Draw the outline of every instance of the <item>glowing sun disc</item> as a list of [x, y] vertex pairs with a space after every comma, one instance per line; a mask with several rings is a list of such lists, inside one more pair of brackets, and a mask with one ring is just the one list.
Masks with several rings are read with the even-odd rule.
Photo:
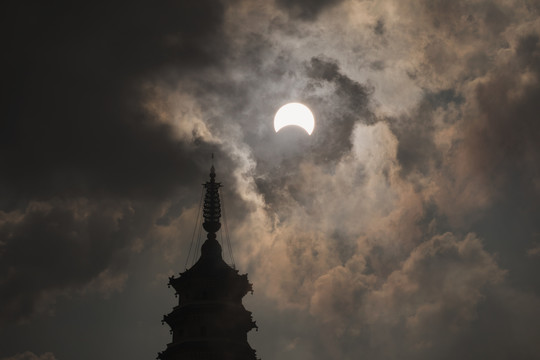
[[288, 103], [280, 108], [277, 112], [274, 119], [274, 128], [276, 133], [285, 126], [294, 125], [298, 126], [302, 128], [310, 135], [313, 131], [315, 123], [313, 114], [308, 107], [302, 104], [298, 103]]

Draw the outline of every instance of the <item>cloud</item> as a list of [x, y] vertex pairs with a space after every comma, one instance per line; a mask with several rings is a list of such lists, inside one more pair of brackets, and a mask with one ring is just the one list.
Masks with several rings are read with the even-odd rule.
[[433, 238], [414, 249], [399, 271], [393, 272], [379, 289], [373, 292], [367, 314], [370, 323], [387, 323], [405, 327], [413, 341], [430, 343], [446, 337], [455, 332], [464, 331], [469, 323], [475, 320], [478, 305], [484, 298], [484, 287], [499, 283], [503, 280], [505, 271], [500, 269], [491, 255], [485, 251], [483, 246], [473, 233], [460, 240], [452, 234], [448, 233]]
[[540, 256], [540, 244], [535, 244], [535, 245], [527, 250], [527, 255], [530, 257], [536, 257]]
[[[39, 3], [14, 4], [10, 10], [9, 27], [17, 30], [17, 37], [8, 36], [4, 44], [10, 71], [4, 82], [7, 106], [1, 130], [0, 166], [4, 175], [0, 181], [1, 208], [12, 209], [34, 198], [46, 200], [54, 196], [86, 196], [90, 193], [97, 196], [162, 196], [186, 178], [186, 173], [196, 171], [197, 151], [212, 152], [203, 140], [197, 146], [176, 140], [169, 126], [155, 121], [154, 116], [142, 107], [148, 95], [143, 85], [155, 75], [171, 67], [185, 71], [218, 65], [226, 44], [222, 39], [222, 30], [224, 6], [218, 1], [203, 1], [196, 4], [169, 3], [160, 5], [117, 3], [107, 7], [94, 3], [79, 7], [68, 3], [45, 6]], [[161, 177], [159, 187], [154, 180]]]
[[540, 169], [538, 165], [540, 158], [540, 146], [536, 140], [540, 134], [540, 127], [536, 121], [537, 109], [536, 100], [540, 94], [540, 68], [537, 64], [540, 59], [540, 43], [538, 34], [527, 34], [516, 39], [514, 55], [510, 60], [501, 64], [499, 69], [477, 85], [475, 92], [479, 113], [466, 129], [466, 146], [471, 165], [481, 177], [495, 179], [496, 185], [513, 184], [512, 174], [519, 174], [517, 181], [520, 185], [528, 188], [533, 192], [537, 191], [535, 182], [540, 176]]
[[463, 98], [452, 89], [448, 89], [432, 93], [427, 92], [423, 97], [417, 108], [413, 109], [410, 114], [404, 115], [400, 118], [396, 119], [389, 119], [391, 126], [399, 141], [398, 150], [398, 159], [405, 177], [411, 173], [420, 173], [426, 175], [440, 168], [442, 160], [441, 149], [438, 148], [437, 139], [434, 137], [438, 130], [447, 128], [455, 120], [451, 111], [457, 107], [463, 102]]
[[[227, 46], [222, 32], [225, 7], [220, 1], [203, 1], [196, 4], [170, 3], [158, 5], [123, 2], [105, 6], [96, 2], [78, 6], [65, 2], [45, 6], [38, 2], [10, 4], [4, 23], [18, 34], [2, 35], [9, 70], [4, 80], [6, 106], [0, 128], [0, 268], [1, 319], [13, 321], [27, 319], [36, 313], [52, 311], [57, 297], [93, 291], [105, 294], [121, 290], [127, 276], [126, 267], [132, 252], [151, 244], [146, 237], [168, 205], [166, 201], [172, 193], [184, 194], [188, 202], [197, 201], [186, 189], [197, 187], [208, 171], [210, 154], [220, 147], [193, 113], [187, 115], [192, 125], [182, 124], [182, 131], [164, 116], [171, 116], [160, 106], [158, 89], [151, 86], [160, 73], [171, 71], [178, 77], [190, 70], [219, 66]], [[224, 165], [229, 160], [222, 155]]]
[[37, 355], [29, 351], [22, 353], [14, 355], [14, 356], [2, 358], [2, 360], [56, 360], [56, 358], [53, 353], [48, 352], [41, 355]]
[[[224, 184], [228, 219], [238, 268], [248, 272], [258, 297], [254, 317], [265, 319], [267, 332], [260, 348], [283, 358], [399, 358], [407, 359], [476, 357], [534, 357], [538, 301], [534, 267], [537, 198], [540, 187], [537, 120], [539, 29], [533, 5], [518, 1], [419, 1], [392, 2], [299, 1], [270, 3], [205, 1], [196, 3], [85, 5], [16, 5], [9, 26], [21, 34], [4, 41], [9, 62], [6, 120], [0, 126], [0, 300], [2, 320], [30, 320], [33, 313], [52, 312], [57, 298], [93, 293], [113, 297], [133, 275], [126, 264], [138, 253], [162, 259], [156, 273], [181, 270], [176, 264], [192, 231], [201, 182], [207, 177], [210, 153], [215, 152], [218, 177]], [[315, 112], [316, 128], [312, 136], [293, 131], [274, 133], [271, 120], [278, 107], [289, 101], [305, 102]]]
[[[261, 224], [258, 217], [255, 224], [248, 222], [245, 228], [246, 233], [251, 227], [262, 228], [260, 232], [269, 236], [262, 236], [255, 248], [259, 252], [254, 259], [262, 282], [268, 284], [268, 295], [279, 298], [285, 307], [296, 304], [305, 307], [317, 278], [336, 266], [346, 263], [356, 255], [366, 257], [374, 248], [391, 249], [387, 252], [374, 252], [370, 262], [371, 271], [386, 273], [393, 270], [393, 262], [402, 258], [402, 248], [405, 252], [418, 240], [419, 232], [415, 221], [421, 218], [423, 211], [420, 198], [412, 192], [412, 188], [400, 180], [396, 157], [396, 140], [384, 122], [369, 126], [358, 124], [352, 136], [353, 146], [352, 153], [345, 157], [335, 166], [328, 163], [318, 163], [306, 160], [300, 164], [296, 172], [283, 176], [277, 180], [282, 185], [266, 189], [265, 199], [272, 199], [268, 204], [266, 216], [270, 218]], [[235, 234], [238, 239], [247, 238], [243, 229]], [[289, 269], [293, 269], [289, 276], [281, 273]]]
[[[124, 270], [129, 257], [130, 247], [138, 236], [149, 226], [148, 220], [144, 220], [144, 216], [138, 213], [137, 205], [108, 203], [99, 205], [82, 199], [66, 202], [58, 201], [49, 203], [41, 202], [31, 202], [25, 210], [2, 214], [0, 225], [0, 236], [3, 240], [0, 253], [2, 273], [0, 280], [1, 318], [5, 321], [16, 321], [25, 319], [37, 312], [47, 311], [58, 295], [69, 295], [71, 290], [79, 290], [95, 288], [104, 294], [121, 290], [125, 277]], [[143, 223], [137, 224], [139, 215]]]
[[[502, 282], [505, 272], [499, 268], [491, 255], [486, 252], [478, 239], [472, 234], [461, 240], [448, 233], [433, 238], [415, 248], [399, 268], [383, 279], [367, 271], [366, 259], [355, 257], [342, 266], [334, 267], [316, 280], [310, 307], [310, 313], [331, 330], [323, 333], [339, 344], [336, 349], [342, 349], [340, 355], [346, 357], [354, 354], [375, 351], [379, 353], [373, 357], [378, 358], [400, 354], [404, 358], [418, 358], [431, 353], [431, 348], [438, 349], [459, 338], [478, 317], [479, 305], [485, 300], [486, 288]], [[372, 346], [367, 346], [364, 342], [367, 337]]]
[[292, 17], [297, 18], [308, 21], [312, 21], [316, 19], [322, 12], [328, 9], [341, 3], [343, 0], [292, 0], [294, 1], [277, 0], [276, 3], [278, 6], [286, 10]]

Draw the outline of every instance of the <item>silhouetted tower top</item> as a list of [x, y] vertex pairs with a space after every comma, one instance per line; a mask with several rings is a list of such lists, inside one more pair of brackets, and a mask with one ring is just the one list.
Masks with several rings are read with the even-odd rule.
[[215, 178], [216, 176], [214, 167], [212, 165], [210, 175], [210, 181], [203, 185], [206, 189], [203, 213], [204, 219], [203, 227], [207, 232], [215, 237], [215, 233], [220, 229], [221, 225], [220, 221], [221, 213], [221, 208], [219, 194], [220, 183], [215, 182]]
[[221, 207], [219, 193], [220, 183], [215, 181], [216, 175], [213, 165], [210, 172], [210, 180], [203, 185], [206, 190], [203, 208], [203, 227], [207, 232], [207, 238], [201, 248], [201, 257], [192, 267], [178, 276], [169, 278], [169, 283], [176, 291], [179, 301], [171, 313], [165, 316], [162, 321], [167, 323], [171, 328], [173, 339], [165, 351], [159, 353], [158, 358], [164, 360], [199, 359], [240, 360], [256, 360], [255, 351], [247, 343], [247, 333], [256, 326], [249, 311], [242, 306], [242, 298], [253, 289], [248, 280], [247, 274], [241, 275], [223, 260], [221, 246], [215, 237], [220, 228]]

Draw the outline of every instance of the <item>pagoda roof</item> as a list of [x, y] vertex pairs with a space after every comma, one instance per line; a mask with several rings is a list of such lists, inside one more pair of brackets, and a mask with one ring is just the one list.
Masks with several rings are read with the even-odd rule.
[[191, 268], [180, 274], [182, 278], [201, 277], [212, 277], [226, 274], [228, 273], [235, 274], [239, 273], [225, 262], [222, 257], [222, 251], [221, 246], [216, 239], [210, 238], [206, 240], [201, 249], [201, 256], [199, 259]]

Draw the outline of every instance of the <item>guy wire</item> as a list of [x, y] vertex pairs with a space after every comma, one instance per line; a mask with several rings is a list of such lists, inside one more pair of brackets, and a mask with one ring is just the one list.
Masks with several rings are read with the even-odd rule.
[[204, 186], [201, 190], [201, 194], [199, 204], [197, 211], [197, 215], [194, 229], [188, 253], [186, 260], [185, 266], [186, 270], [188, 265], [195, 236], [199, 223], [199, 218], [202, 211], [202, 202], [204, 191]]
[[232, 250], [228, 228], [225, 206], [223, 193], [219, 190], [221, 197], [222, 206], [223, 214], [225, 229], [227, 245], [231, 259], [233, 267], [233, 268], [237, 268], [235, 266], [235, 262]]

